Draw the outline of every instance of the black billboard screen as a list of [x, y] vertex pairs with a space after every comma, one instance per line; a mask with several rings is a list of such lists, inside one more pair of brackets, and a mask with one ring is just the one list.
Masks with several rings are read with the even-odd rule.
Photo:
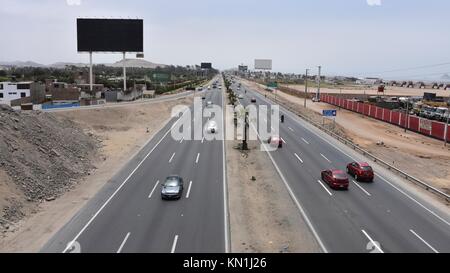
[[201, 69], [212, 69], [212, 63], [201, 63]]
[[79, 19], [77, 21], [77, 30], [78, 52], [143, 52], [143, 20], [137, 19]]

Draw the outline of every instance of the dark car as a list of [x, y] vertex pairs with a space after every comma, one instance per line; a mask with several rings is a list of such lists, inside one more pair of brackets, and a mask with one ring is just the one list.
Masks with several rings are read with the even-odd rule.
[[349, 183], [348, 177], [347, 176], [344, 171], [340, 170], [325, 170], [321, 172], [321, 177], [324, 182], [328, 184], [331, 188], [336, 189], [348, 189]]
[[251, 98], [251, 103], [256, 103], [256, 98], [252, 97], [254, 98]]
[[368, 163], [364, 163], [352, 162], [347, 165], [347, 173], [355, 177], [355, 180], [360, 181], [367, 181], [372, 182], [374, 178], [374, 172], [370, 165]]
[[176, 175], [172, 175], [172, 176], [167, 177], [165, 181], [162, 185], [161, 194], [162, 199], [180, 199], [182, 196], [184, 185], [183, 180], [180, 176]]
[[268, 139], [268, 143], [273, 146], [275, 147], [282, 148], [283, 143], [282, 139], [278, 136], [272, 136]]

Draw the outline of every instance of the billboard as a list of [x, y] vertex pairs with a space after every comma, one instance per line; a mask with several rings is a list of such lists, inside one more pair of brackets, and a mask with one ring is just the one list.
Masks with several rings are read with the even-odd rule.
[[248, 66], [240, 65], [239, 64], [238, 69], [240, 72], [244, 72], [248, 71]]
[[272, 68], [272, 60], [268, 59], [256, 59], [255, 62], [255, 69], [267, 70], [271, 70]]
[[143, 52], [143, 20], [139, 19], [85, 19], [77, 18], [77, 36], [78, 52]]
[[201, 69], [212, 69], [212, 63], [201, 63]]

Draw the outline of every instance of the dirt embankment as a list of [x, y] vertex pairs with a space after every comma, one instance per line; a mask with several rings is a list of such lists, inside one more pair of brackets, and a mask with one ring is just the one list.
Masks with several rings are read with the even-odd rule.
[[[53, 136], [45, 137], [42, 132], [37, 134], [41, 139], [47, 141], [53, 150], [58, 145], [64, 146], [64, 150], [55, 150], [60, 156], [53, 155], [50, 148], [48, 156], [59, 158], [67, 156], [68, 142], [72, 141], [74, 146], [81, 150], [86, 144], [80, 142], [80, 137], [84, 141], [92, 141], [99, 144], [99, 149], [93, 157], [78, 152], [74, 158], [78, 162], [85, 162], [87, 170], [74, 163], [70, 164], [78, 173], [67, 172], [68, 180], [74, 183], [72, 187], [68, 187], [69, 191], [62, 185], [61, 190], [56, 192], [61, 193], [60, 197], [50, 202], [44, 201], [37, 206], [33, 203], [32, 211], [25, 213], [16, 224], [0, 237], [0, 252], [38, 252], [42, 246], [94, 196], [103, 185], [112, 178], [115, 172], [110, 170], [118, 170], [126, 164], [131, 156], [137, 152], [143, 145], [169, 121], [173, 106], [181, 104], [192, 104], [192, 97], [168, 101], [137, 104], [124, 105], [99, 109], [64, 111], [65, 112], [43, 113], [35, 112], [26, 115], [46, 116], [50, 120], [59, 125], [60, 129], [48, 128]], [[6, 175], [0, 171], [0, 205], [7, 199], [15, 197], [25, 203], [26, 197], [20, 187], [10, 187], [16, 184], [14, 176]], [[59, 130], [67, 132], [70, 136], [63, 137], [58, 134]], [[55, 169], [54, 174], [65, 175], [63, 170]], [[51, 161], [56, 167], [62, 163]], [[96, 151], [94, 147], [88, 150]], [[81, 160], [80, 155], [86, 160]], [[19, 148], [24, 146], [20, 143]]]
[[2, 233], [13, 228], [15, 223], [36, 210], [36, 205], [48, 201], [52, 201], [74, 187], [79, 179], [90, 174], [95, 167], [91, 162], [97, 157], [97, 151], [99, 147], [99, 142], [94, 136], [86, 133], [78, 126], [70, 120], [60, 120], [49, 114], [41, 112], [25, 112], [15, 111], [3, 104], [0, 108], [0, 205], [1, 212], [0, 217], [0, 229]]
[[[450, 146], [444, 147], [443, 142], [415, 133], [407, 131], [406, 134], [402, 128], [390, 124], [366, 117], [350, 111], [344, 110], [339, 110], [336, 120], [337, 125], [336, 129], [338, 133], [350, 139], [354, 143], [367, 150], [376, 156], [392, 164], [410, 174], [439, 188], [450, 194]], [[293, 107], [299, 112], [312, 118], [317, 122], [322, 122], [321, 111], [327, 109], [334, 109], [337, 107], [322, 103], [314, 103], [310, 100], [307, 101], [307, 109], [303, 108], [304, 103], [304, 99], [278, 91], [277, 94], [277, 100], [283, 104]], [[273, 100], [275, 95], [265, 92], [263, 87], [255, 83], [246, 81], [244, 82], [261, 93], [266, 94]], [[332, 123], [328, 121], [328, 128]]]
[[[243, 152], [237, 148], [241, 141], [226, 141], [227, 173], [230, 220], [231, 242], [231, 251], [239, 253], [308, 253], [321, 252], [320, 248], [289, 194], [271, 161], [266, 153], [260, 150], [259, 141], [249, 141], [250, 151]], [[231, 126], [233, 120], [226, 120]]]

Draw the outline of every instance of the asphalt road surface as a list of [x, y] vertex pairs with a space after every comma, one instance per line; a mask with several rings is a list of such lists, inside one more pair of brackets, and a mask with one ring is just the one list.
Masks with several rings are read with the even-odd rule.
[[[42, 252], [123, 253], [168, 253], [173, 252], [216, 253], [227, 252], [229, 248], [228, 239], [225, 169], [223, 141], [217, 140], [210, 141], [192, 140], [175, 141], [169, 132], [178, 119], [174, 117], [127, 165], [78, 213], [43, 247]], [[185, 186], [182, 199], [175, 201], [162, 201], [161, 196], [161, 185], [167, 176], [173, 174], [180, 175], [184, 178]], [[223, 102], [221, 89], [205, 90], [206, 100], [221, 106]], [[203, 118], [204, 125], [208, 119]], [[222, 134], [222, 127], [218, 131]]]
[[[438, 208], [415, 191], [410, 184], [384, 169], [374, 166], [376, 173], [374, 183], [355, 182], [350, 176], [349, 191], [337, 191], [330, 188], [320, 179], [321, 170], [334, 168], [346, 171], [346, 165], [353, 161], [371, 162], [365, 158], [280, 106], [280, 114], [285, 114], [285, 123], [280, 123], [279, 134], [284, 143], [283, 148], [268, 153], [290, 191], [292, 198], [297, 202], [299, 209], [310, 224], [311, 229], [325, 252], [399, 252], [403, 253], [416, 252], [424, 253], [443, 252], [450, 252], [450, 228], [448, 208]], [[237, 92], [245, 97], [239, 101], [245, 106], [251, 103], [251, 97], [256, 99], [256, 105], [270, 105], [276, 103], [243, 85]], [[237, 91], [237, 85], [233, 84], [232, 89]], [[271, 118], [267, 118], [269, 125]]]

